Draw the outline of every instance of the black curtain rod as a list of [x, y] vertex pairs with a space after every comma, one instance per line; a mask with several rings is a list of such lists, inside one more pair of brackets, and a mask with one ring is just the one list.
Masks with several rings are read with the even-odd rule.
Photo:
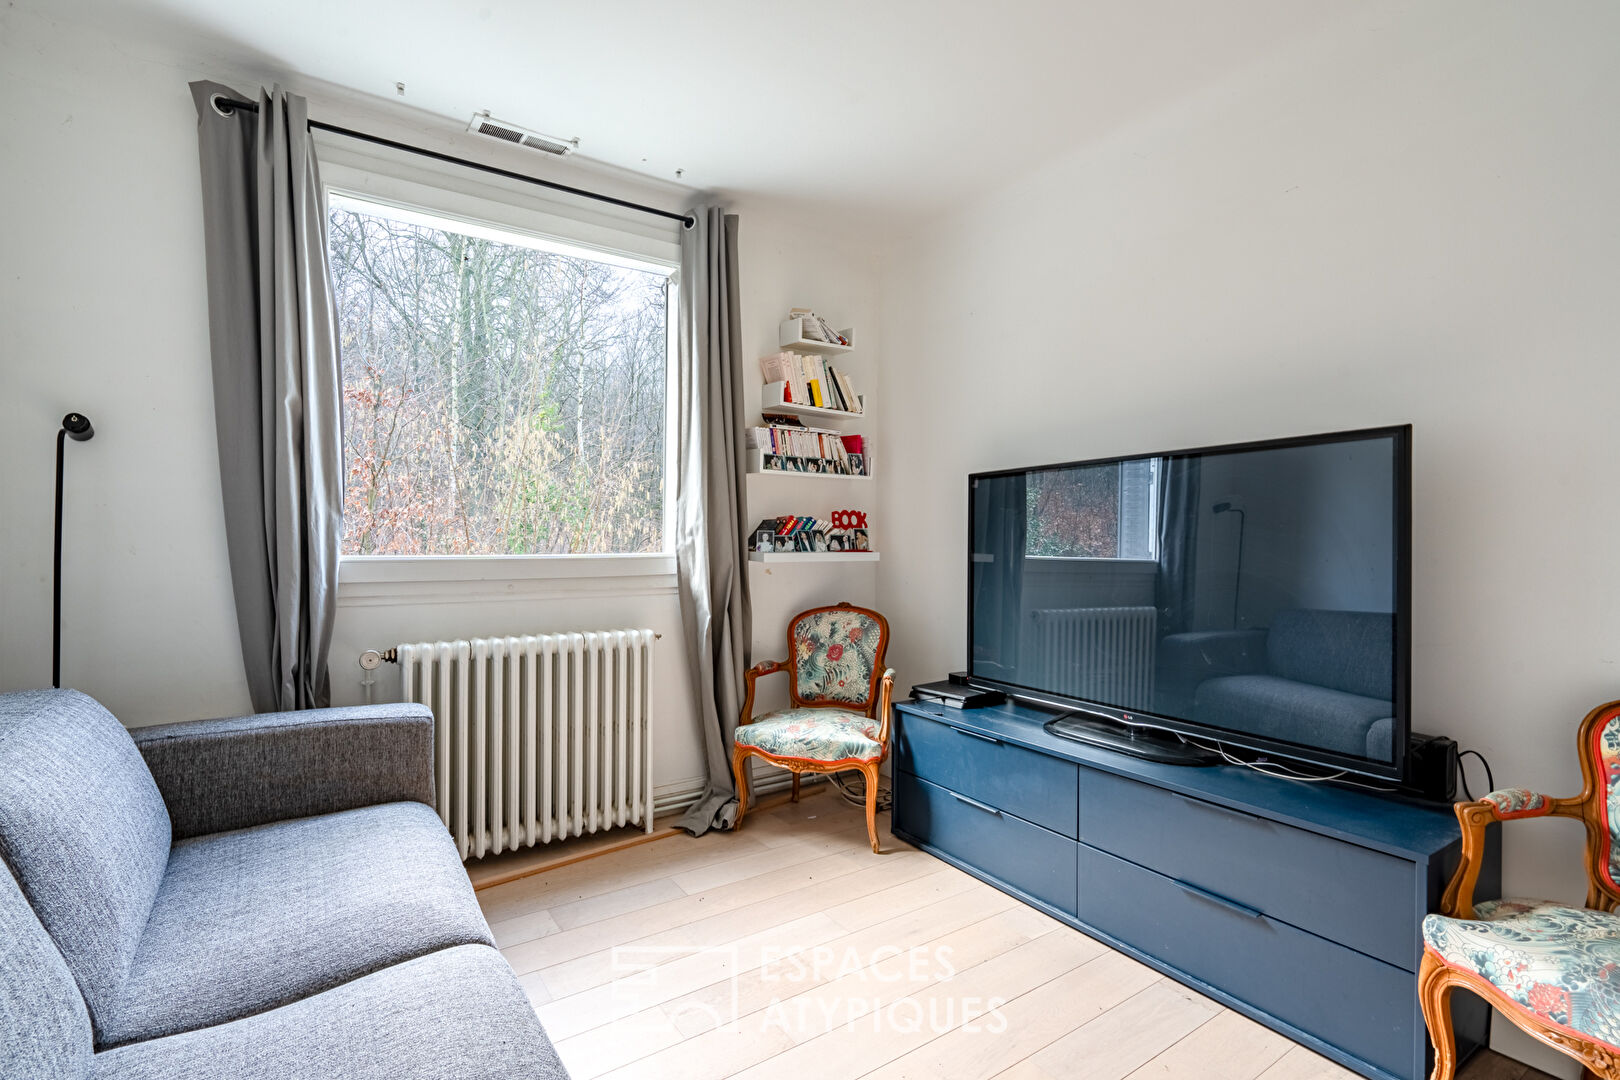
[[[339, 135], [526, 183], [680, 222], [687, 228], [695, 226], [695, 219], [690, 216], [543, 179], [424, 148], [414, 146], [356, 130], [310, 119], [308, 128]], [[216, 109], [226, 115], [237, 109], [258, 113], [258, 103], [236, 100], [216, 93], [211, 100]]]

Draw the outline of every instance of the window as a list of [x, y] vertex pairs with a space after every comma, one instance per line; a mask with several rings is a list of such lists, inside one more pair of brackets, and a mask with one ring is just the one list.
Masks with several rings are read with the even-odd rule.
[[1027, 507], [1026, 555], [1066, 558], [1153, 560], [1156, 556], [1158, 460], [1144, 459], [1113, 464], [1045, 470], [1031, 473], [1026, 493]]
[[346, 479], [342, 549], [344, 555], [521, 555], [657, 553], [667, 550], [666, 432], [673, 267], [333, 193], [329, 197], [329, 245], [340, 338]]

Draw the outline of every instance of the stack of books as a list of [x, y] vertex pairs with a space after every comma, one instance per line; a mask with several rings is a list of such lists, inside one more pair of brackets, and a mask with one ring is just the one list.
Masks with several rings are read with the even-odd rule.
[[788, 319], [801, 319], [801, 335], [806, 339], [846, 346], [850, 344], [849, 340], [835, 330], [822, 318], [809, 309], [794, 308], [790, 311]]
[[766, 384], [779, 382], [784, 384], [783, 399], [787, 403], [860, 414], [864, 409], [847, 374], [834, 368], [818, 355], [780, 352], [759, 360]]
[[853, 476], [870, 475], [870, 463], [863, 436], [797, 425], [770, 424], [747, 429], [745, 446], [763, 453], [759, 471], [819, 473]]
[[790, 516], [762, 520], [756, 528], [750, 543], [751, 549], [758, 552], [793, 552], [814, 553], [871, 551], [867, 528], [841, 528], [831, 526], [827, 521], [811, 516]]

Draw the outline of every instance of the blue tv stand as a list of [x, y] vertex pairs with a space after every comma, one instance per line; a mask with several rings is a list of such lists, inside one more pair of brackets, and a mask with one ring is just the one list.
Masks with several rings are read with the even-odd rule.
[[[1383, 1080], [1424, 1080], [1431, 1053], [1415, 990], [1422, 916], [1435, 909], [1460, 853], [1459, 828], [1450, 812], [1335, 786], [1275, 779], [1238, 766], [1177, 768], [1058, 738], [1042, 728], [1052, 714], [1015, 704], [965, 711], [929, 703], [897, 704], [893, 746], [894, 834], [1367, 1077]], [[1469, 995], [1456, 995], [1452, 1008], [1462, 1056], [1488, 1041], [1489, 1009]], [[1477, 896], [1498, 896], [1499, 862], [1493, 848]]]

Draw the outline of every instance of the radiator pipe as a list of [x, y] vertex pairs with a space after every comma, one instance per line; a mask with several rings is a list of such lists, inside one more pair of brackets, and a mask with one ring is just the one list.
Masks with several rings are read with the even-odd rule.
[[[383, 650], [369, 650], [361, 654], [359, 658], [359, 663], [362, 668], [369, 671], [374, 670], [383, 663], [396, 664], [399, 660], [397, 647], [393, 647]], [[661, 640], [662, 633], [654, 633], [655, 640]]]

